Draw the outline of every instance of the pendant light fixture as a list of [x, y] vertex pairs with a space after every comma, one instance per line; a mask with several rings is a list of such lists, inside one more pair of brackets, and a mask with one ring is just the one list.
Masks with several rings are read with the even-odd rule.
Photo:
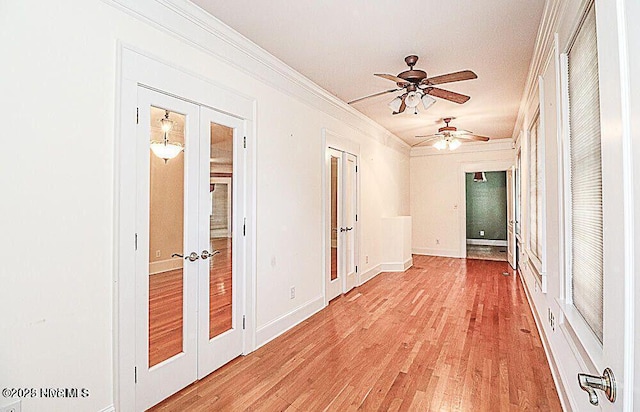
[[163, 159], [166, 164], [168, 160], [175, 157], [184, 150], [184, 146], [178, 142], [173, 142], [169, 141], [168, 136], [169, 133], [173, 127], [174, 122], [169, 119], [169, 111], [165, 109], [165, 117], [160, 120], [163, 137], [163, 141], [151, 141], [150, 146], [153, 153], [158, 157]]
[[486, 182], [487, 180], [485, 173], [486, 172], [475, 172], [474, 175], [473, 181], [476, 182]]

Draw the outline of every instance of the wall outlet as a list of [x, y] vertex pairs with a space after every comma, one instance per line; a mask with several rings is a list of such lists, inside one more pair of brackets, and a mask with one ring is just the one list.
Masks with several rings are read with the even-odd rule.
[[161, 257], [161, 251], [159, 250], [157, 250], [155, 254], [157, 258]]
[[365, 257], [365, 263], [368, 264], [369, 262], [369, 257], [367, 254]]
[[16, 400], [11, 403], [4, 406], [0, 406], [0, 412], [21, 412], [21, 402], [20, 400]]
[[485, 234], [485, 232], [486, 231], [482, 230], [479, 232], [480, 236], [484, 236]]
[[436, 241], [436, 245], [439, 245], [440, 244], [440, 240], [439, 239], [435, 239]]
[[548, 309], [548, 320], [552, 330], [553, 331], [555, 332], [555, 317], [553, 313], [549, 307]]
[[295, 297], [295, 286], [293, 287], [291, 287], [290, 292], [290, 299], [294, 299]]

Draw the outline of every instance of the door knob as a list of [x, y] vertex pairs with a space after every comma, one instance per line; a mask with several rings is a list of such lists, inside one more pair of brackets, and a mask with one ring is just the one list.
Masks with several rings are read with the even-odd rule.
[[348, 230], [344, 228], [340, 228], [340, 232], [344, 232]]
[[598, 397], [595, 389], [603, 390], [608, 400], [613, 403], [616, 399], [616, 384], [613, 372], [610, 368], [606, 368], [603, 372], [603, 376], [597, 376], [579, 373], [578, 376], [578, 381], [581, 388], [589, 394], [589, 402], [593, 405], [598, 405]]
[[205, 260], [210, 257], [212, 257], [217, 254], [222, 253], [218, 250], [214, 250], [211, 254], [209, 251], [205, 250], [203, 250], [201, 254], [201, 258], [204, 260]]
[[348, 227], [344, 230], [346, 231], [350, 231], [353, 230], [353, 227]]
[[186, 256], [176, 253], [172, 254], [171, 257], [178, 257], [183, 258], [186, 260], [194, 261], [200, 258], [196, 252], [191, 252], [188, 256], [184, 257]]

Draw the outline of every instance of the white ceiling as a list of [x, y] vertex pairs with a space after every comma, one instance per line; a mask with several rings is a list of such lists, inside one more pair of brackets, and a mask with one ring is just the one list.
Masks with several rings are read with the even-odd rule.
[[380, 0], [339, 0], [305, 1], [282, 0], [229, 2], [220, 0], [191, 0], [222, 21], [342, 100], [347, 101], [395, 87], [393, 82], [373, 76], [373, 73], [397, 74], [408, 69], [404, 62], [404, 56], [415, 54], [421, 57], [415, 67], [426, 71], [429, 77], [466, 69], [474, 70], [479, 79], [447, 84], [440, 87], [472, 96], [467, 103], [460, 105], [439, 99], [431, 108], [415, 115], [408, 110], [394, 117], [387, 105], [396, 94], [387, 94], [351, 105], [411, 145], [418, 141], [414, 136], [436, 133], [443, 117], [456, 117], [451, 125], [493, 138], [508, 138], [512, 135], [545, 0], [430, 0], [416, 1]]

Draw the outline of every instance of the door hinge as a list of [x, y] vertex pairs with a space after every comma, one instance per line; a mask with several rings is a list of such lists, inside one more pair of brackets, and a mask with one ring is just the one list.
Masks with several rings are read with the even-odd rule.
[[358, 167], [356, 164], [355, 169], [356, 174], [358, 171]]
[[358, 221], [358, 216], [356, 213], [355, 217], [355, 221]]
[[136, 111], [136, 124], [139, 124], [139, 109], [137, 106]]
[[138, 248], [138, 236], [136, 232], [135, 234], [135, 248], [136, 252]]
[[244, 218], [243, 223], [243, 236], [246, 236], [246, 218]]
[[137, 383], [137, 367], [134, 367], [134, 383]]
[[247, 146], [247, 141], [246, 136], [244, 136], [243, 141], [243, 146], [246, 150]]
[[246, 327], [246, 318], [244, 314], [243, 317], [243, 331]]
[[358, 267], [356, 264], [355, 269], [356, 274], [358, 271]]

